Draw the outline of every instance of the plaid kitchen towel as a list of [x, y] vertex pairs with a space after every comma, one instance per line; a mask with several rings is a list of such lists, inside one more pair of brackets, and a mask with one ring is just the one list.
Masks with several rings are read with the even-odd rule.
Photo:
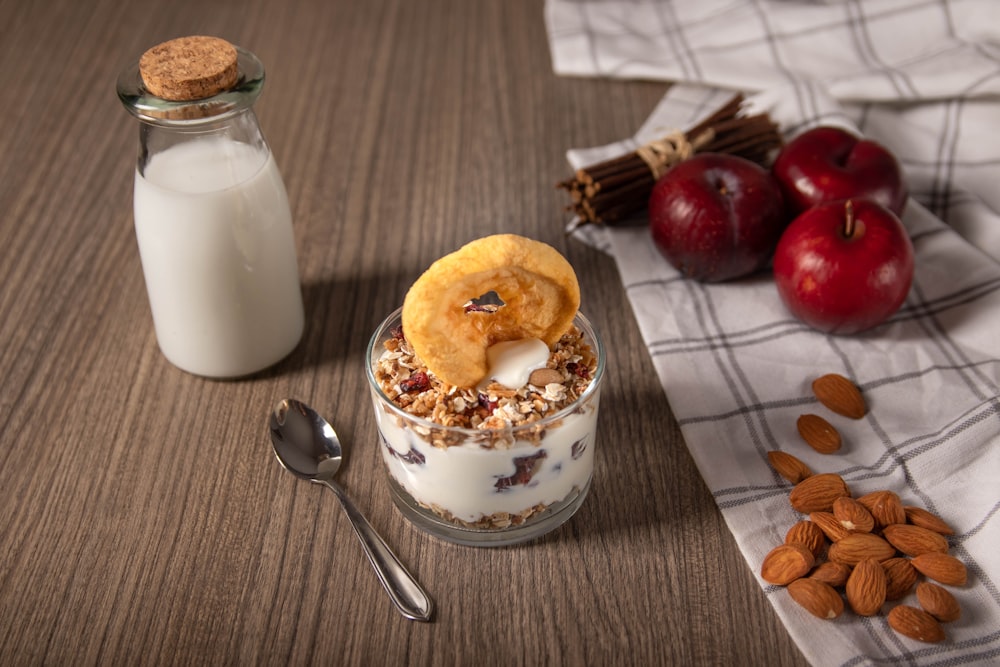
[[992, 0], [617, 0], [547, 0], [546, 17], [554, 68], [557, 74], [702, 82], [719, 87], [762, 89], [790, 81], [821, 81], [836, 99], [893, 102], [982, 96], [1000, 93], [996, 61], [1000, 28], [997, 4]]
[[[950, 588], [963, 609], [962, 619], [945, 625], [946, 640], [929, 645], [901, 636], [888, 627], [885, 614], [895, 603], [887, 603], [876, 617], [859, 617], [848, 609], [837, 621], [817, 620], [792, 601], [785, 589], [759, 581], [807, 660], [817, 665], [1000, 664], [1000, 249], [1000, 102], [981, 91], [1000, 82], [997, 40], [974, 40], [1000, 25], [986, 20], [1000, 9], [991, 2], [755, 2], [629, 3], [549, 1], [546, 14], [557, 72], [686, 79], [696, 81], [672, 86], [636, 136], [609, 146], [569, 151], [570, 165], [577, 167], [621, 155], [673, 128], [686, 128], [731, 97], [733, 87], [752, 93], [748, 106], [769, 112], [789, 136], [817, 124], [839, 124], [886, 143], [903, 163], [912, 197], [902, 218], [917, 252], [915, 281], [905, 304], [886, 324], [850, 338], [820, 334], [797, 321], [784, 309], [768, 272], [725, 284], [703, 284], [682, 278], [657, 252], [644, 225], [579, 228], [576, 235], [613, 255], [650, 355], [692, 455], [752, 570], [759, 575], [762, 559], [800, 517], [788, 504], [789, 484], [773, 473], [765, 454], [772, 450], [790, 451], [816, 471], [840, 473], [856, 496], [882, 488], [897, 492], [905, 504], [921, 506], [944, 517], [955, 529], [950, 552], [965, 563], [970, 574], [966, 586]], [[726, 22], [734, 32], [752, 16], [766, 15], [764, 38], [749, 27], [742, 43], [730, 34], [730, 44], [765, 42], [773, 60], [757, 60], [744, 85], [735, 79], [706, 80], [706, 72], [730, 71], [715, 61], [727, 50], [716, 41], [704, 46], [710, 8], [724, 6], [741, 21]], [[860, 422], [840, 417], [820, 406], [810, 391], [811, 379], [828, 372], [842, 373], [861, 387], [870, 411]], [[807, 57], [797, 58], [793, 46], [811, 49], [812, 41], [789, 43], [796, 15], [807, 17], [816, 42], [825, 27], [846, 32], [839, 74], [832, 65], [810, 78]], [[923, 50], [897, 62], [875, 52], [865, 16], [895, 15], [899, 36], [924, 35]], [[817, 454], [796, 433], [796, 418], [809, 411], [828, 418], [844, 437], [844, 447], [834, 455]], [[992, 63], [993, 78], [981, 73], [961, 84], [970, 67], [935, 88], [930, 72], [966, 61]], [[921, 101], [886, 105], [893, 92], [873, 93], [879, 77], [886, 86], [896, 79], [913, 81]], [[933, 43], [934, 28], [922, 29], [918, 17], [932, 9], [953, 19], [943, 43]], [[680, 73], [648, 57], [647, 48], [677, 41], [673, 57], [687, 61]], [[976, 17], [954, 18], [959, 10], [980, 10], [978, 34], [959, 33], [955, 25], [976, 26]], [[688, 6], [697, 4], [700, 19], [692, 24], [681, 20]], [[636, 12], [653, 12], [661, 21], [636, 22]], [[859, 63], [877, 71], [878, 78], [854, 70]], [[617, 60], [632, 36], [631, 56]], [[743, 60], [744, 50], [733, 48], [731, 58]], [[900, 602], [918, 605], [913, 593]], [[787, 61], [802, 65], [792, 75]], [[617, 62], [610, 70], [596, 65]]]

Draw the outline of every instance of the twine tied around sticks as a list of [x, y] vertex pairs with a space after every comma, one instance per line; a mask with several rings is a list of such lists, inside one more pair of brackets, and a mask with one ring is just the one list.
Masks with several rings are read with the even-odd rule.
[[668, 127], [659, 128], [655, 133], [665, 135], [627, 153], [576, 169], [572, 177], [556, 184], [570, 195], [571, 203], [564, 209], [577, 215], [567, 228], [567, 233], [583, 224], [599, 223], [612, 225], [638, 223], [638, 215], [645, 209], [656, 182], [675, 166], [699, 153], [712, 152], [734, 155], [762, 165], [767, 165], [774, 151], [783, 144], [777, 124], [765, 113], [743, 115], [743, 94], [737, 93], [724, 104], [684, 132]]
[[689, 141], [686, 135], [679, 130], [675, 130], [665, 136], [647, 143], [637, 148], [635, 152], [649, 168], [656, 181], [674, 165], [691, 157], [701, 148], [711, 142], [715, 136], [715, 131], [709, 128]]

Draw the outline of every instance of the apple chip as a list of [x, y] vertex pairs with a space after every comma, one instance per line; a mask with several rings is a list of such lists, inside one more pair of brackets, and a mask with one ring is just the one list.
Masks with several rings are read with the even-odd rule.
[[402, 315], [403, 331], [416, 353], [433, 373], [444, 382], [461, 387], [473, 387], [488, 373], [487, 348], [496, 343], [536, 337], [552, 347], [571, 326], [579, 307], [580, 295], [576, 274], [566, 259], [548, 244], [512, 234], [499, 234], [478, 239], [435, 261], [410, 288], [404, 300]]

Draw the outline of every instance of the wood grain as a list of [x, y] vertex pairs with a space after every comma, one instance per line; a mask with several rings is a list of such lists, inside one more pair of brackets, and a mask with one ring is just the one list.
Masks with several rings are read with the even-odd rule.
[[[757, 584], [692, 463], [639, 336], [611, 259], [563, 235], [562, 194], [553, 186], [567, 175], [566, 148], [607, 143], [633, 134], [666, 89], [662, 84], [557, 78], [551, 72], [541, 2], [529, 0], [323, 1], [216, 3], [41, 0], [0, 5], [0, 391], [0, 664], [802, 664], [802, 659]], [[388, 500], [361, 363], [368, 335], [430, 261], [474, 237], [509, 230], [547, 241], [566, 253], [582, 279], [583, 308], [612, 343], [592, 495], [569, 524], [531, 545], [480, 551], [437, 542], [411, 528]], [[255, 51], [267, 67], [268, 81], [256, 111], [284, 175], [293, 207], [308, 326], [298, 350], [274, 369], [243, 381], [214, 382], [181, 373], [156, 348], [131, 221], [131, 191], [138, 129], [113, 94], [116, 74], [152, 44], [183, 34], [215, 34]], [[285, 395], [308, 400], [335, 423], [351, 453], [341, 481], [435, 598], [439, 609], [432, 625], [403, 621], [390, 606], [333, 497], [284, 473], [271, 457], [265, 423], [271, 405]]]

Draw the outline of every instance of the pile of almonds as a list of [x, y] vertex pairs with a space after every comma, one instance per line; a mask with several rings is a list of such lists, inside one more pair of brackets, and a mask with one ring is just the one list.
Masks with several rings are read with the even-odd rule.
[[[793, 599], [813, 615], [825, 619], [837, 618], [844, 612], [844, 597], [855, 614], [871, 617], [879, 613], [886, 602], [901, 600], [915, 590], [918, 606], [898, 603], [887, 614], [888, 625], [901, 634], [923, 642], [940, 642], [946, 637], [941, 624], [959, 619], [961, 612], [957, 600], [944, 586], [964, 586], [968, 575], [964, 563], [949, 554], [948, 536], [954, 532], [941, 518], [917, 506], [904, 506], [898, 494], [884, 489], [853, 498], [844, 478], [832, 473], [814, 474], [801, 460], [786, 452], [774, 451], [767, 453], [773, 469], [794, 485], [788, 497], [793, 509], [809, 517], [790, 527], [783, 544], [774, 548], [763, 560], [760, 573], [765, 582], [785, 586]], [[842, 375], [826, 375], [813, 382], [813, 390], [820, 402], [836, 413], [859, 420], [868, 410], [858, 388]], [[799, 430], [805, 440], [822, 454], [839, 450], [841, 436], [826, 422], [836, 438], [813, 419], [813, 427], [804, 428], [800, 417]]]

